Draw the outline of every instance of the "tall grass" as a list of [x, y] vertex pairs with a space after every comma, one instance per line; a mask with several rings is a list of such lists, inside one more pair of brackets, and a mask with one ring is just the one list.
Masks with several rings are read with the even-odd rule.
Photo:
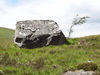
[[[67, 44], [60, 46], [51, 46], [39, 48], [33, 49], [21, 49], [13, 44], [13, 40], [14, 30], [8, 30], [4, 28], [0, 28], [0, 35], [3, 34], [0, 37], [1, 40], [2, 38], [2, 43], [0, 40], [0, 74], [3, 75], [60, 75], [64, 72], [68, 71], [69, 70], [77, 69], [77, 65], [81, 63], [87, 63], [89, 59], [90, 60], [98, 65], [98, 68], [100, 65], [100, 35], [84, 37], [82, 38], [78, 38], [68, 39], [68, 40], [70, 43], [70, 45], [65, 45]], [[8, 34], [9, 32], [10, 36], [4, 34]]]

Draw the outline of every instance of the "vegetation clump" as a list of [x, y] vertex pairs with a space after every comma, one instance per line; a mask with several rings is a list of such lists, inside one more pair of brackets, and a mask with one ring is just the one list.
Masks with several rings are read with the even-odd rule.
[[97, 71], [93, 74], [96, 75], [100, 75], [100, 71]]
[[79, 64], [77, 67], [77, 69], [80, 69], [78, 70], [82, 69], [86, 71], [94, 71], [98, 69], [98, 68], [97, 64], [93, 63], [81, 63], [83, 64]]

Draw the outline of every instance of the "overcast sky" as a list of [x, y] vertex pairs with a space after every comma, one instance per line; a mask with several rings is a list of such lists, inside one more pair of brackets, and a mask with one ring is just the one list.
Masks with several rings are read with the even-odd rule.
[[72, 35], [70, 36], [73, 37], [81, 37], [85, 36], [92, 35], [100, 34], [100, 1], [98, 0], [0, 0], [0, 27], [4, 27], [14, 29], [16, 28], [15, 25], [17, 21], [26, 20], [35, 20], [33, 19], [37, 20], [42, 19], [46, 20], [47, 19], [51, 19], [57, 22], [60, 28], [67, 37], [68, 35], [68, 29], [70, 26], [76, 14], [79, 14], [79, 16], [87, 16], [91, 17], [87, 20], [87, 22], [80, 26], [78, 26], [74, 27], [74, 31]]

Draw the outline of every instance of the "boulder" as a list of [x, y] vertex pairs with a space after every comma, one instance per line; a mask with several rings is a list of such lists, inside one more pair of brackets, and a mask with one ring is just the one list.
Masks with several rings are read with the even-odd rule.
[[60, 29], [58, 25], [55, 21], [51, 20], [28, 20], [24, 21], [18, 21], [16, 24], [16, 28], [15, 32], [14, 43], [16, 44], [21, 48], [27, 48], [29, 49], [41, 47], [51, 45], [61, 45], [66, 43], [66, 39], [64, 35]]
[[72, 72], [74, 71], [69, 71], [61, 75], [94, 75], [96, 73], [93, 71], [78, 71]]

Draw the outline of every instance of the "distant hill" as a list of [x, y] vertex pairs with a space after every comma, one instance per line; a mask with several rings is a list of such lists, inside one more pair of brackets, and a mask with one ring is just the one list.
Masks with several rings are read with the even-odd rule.
[[6, 28], [4, 28], [0, 27], [0, 46], [12, 44], [13, 43], [14, 31], [14, 30]]
[[[7, 44], [5, 45], [13, 44], [14, 35], [14, 31], [16, 30], [6, 28], [0, 27], [0, 46], [3, 45], [4, 45]], [[93, 36], [89, 36], [78, 38], [73, 38], [70, 40], [68, 41], [74, 44], [76, 43], [85, 44], [90, 42], [92, 45], [92, 43], [96, 44], [100, 44], [99, 42], [100, 40], [100, 35], [91, 35]]]

